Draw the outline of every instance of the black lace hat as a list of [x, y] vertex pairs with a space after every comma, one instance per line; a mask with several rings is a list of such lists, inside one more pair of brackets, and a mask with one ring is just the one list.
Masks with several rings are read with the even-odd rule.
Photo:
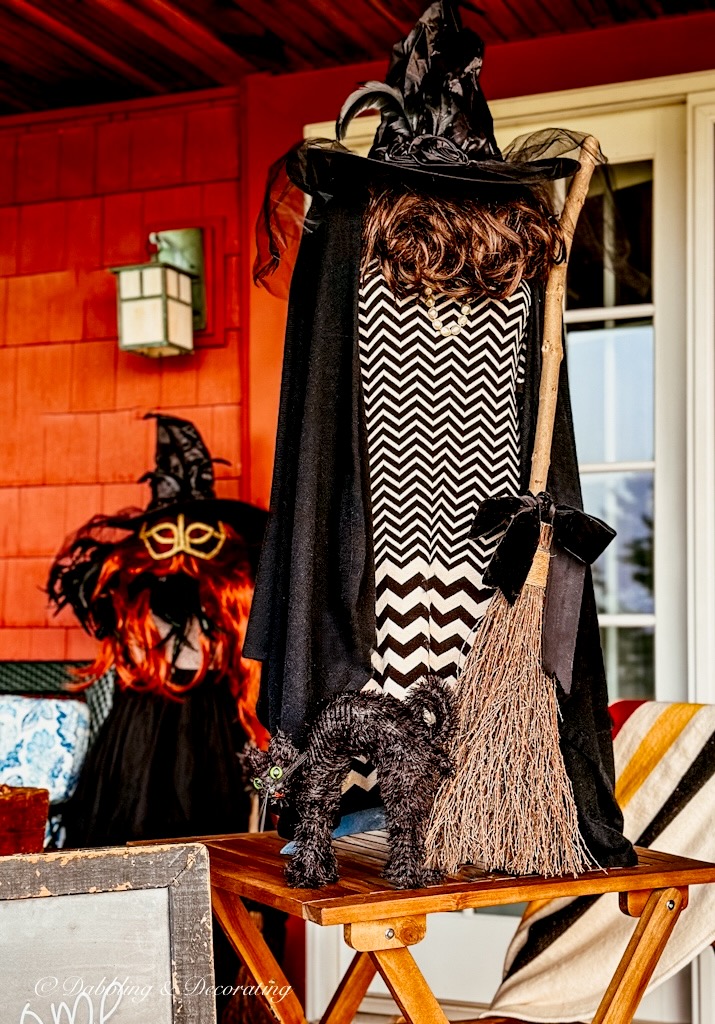
[[[542, 129], [516, 138], [501, 152], [494, 137], [492, 117], [479, 83], [485, 45], [476, 33], [462, 26], [457, 0], [435, 0], [425, 11], [406, 38], [394, 46], [385, 82], [368, 82], [348, 96], [336, 121], [336, 139], [302, 139], [270, 167], [262, 211], [256, 225], [257, 253], [253, 270], [254, 280], [275, 294], [286, 295], [292, 265], [302, 233], [313, 231], [321, 221], [322, 211], [333, 196], [356, 194], [382, 182], [450, 195], [487, 196], [508, 187], [524, 187], [574, 175], [587, 134], [559, 128]], [[378, 109], [381, 118], [368, 157], [350, 151], [343, 142], [349, 125], [359, 113]], [[298, 190], [313, 197], [308, 215]], [[599, 151], [598, 163], [606, 162]]]
[[163, 414], [147, 413], [145, 419], [156, 419], [155, 468], [142, 475], [139, 482], [149, 482], [152, 497], [144, 511], [122, 512], [107, 518], [106, 524], [111, 527], [132, 529], [183, 513], [186, 517], [220, 520], [236, 527], [249, 545], [260, 544], [268, 513], [254, 505], [234, 499], [218, 498], [215, 493], [214, 464], [227, 464], [226, 460], [212, 457], [197, 427], [191, 421]]

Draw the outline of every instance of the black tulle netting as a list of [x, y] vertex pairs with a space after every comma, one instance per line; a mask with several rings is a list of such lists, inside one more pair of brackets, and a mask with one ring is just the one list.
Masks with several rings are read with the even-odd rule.
[[50, 603], [57, 614], [69, 606], [85, 631], [100, 640], [114, 632], [116, 621], [111, 599], [107, 594], [97, 596], [95, 592], [103, 564], [120, 542], [126, 539], [130, 527], [118, 525], [123, 516], [129, 522], [142, 512], [138, 509], [132, 508], [113, 516], [97, 515], [68, 538], [52, 564], [48, 577], [47, 590]]
[[[298, 142], [272, 164], [269, 170], [262, 209], [256, 224], [256, 240], [257, 252], [253, 269], [254, 282], [267, 288], [272, 294], [287, 295], [292, 269], [303, 232], [312, 230], [317, 226], [323, 206], [332, 197], [327, 193], [321, 193], [310, 179], [308, 164], [308, 155], [312, 148], [334, 148], [348, 153], [348, 149], [335, 140], [315, 139]], [[309, 209], [306, 196], [313, 198]]]

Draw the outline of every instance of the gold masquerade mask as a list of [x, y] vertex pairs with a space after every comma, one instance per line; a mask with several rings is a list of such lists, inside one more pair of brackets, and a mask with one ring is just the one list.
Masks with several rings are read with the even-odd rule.
[[217, 527], [197, 521], [186, 524], [184, 514], [179, 514], [175, 521], [162, 521], [150, 527], [146, 523], [142, 525], [139, 535], [151, 557], [156, 560], [162, 560], [182, 553], [209, 561], [218, 555], [226, 539], [226, 531], [223, 523], [219, 521]]

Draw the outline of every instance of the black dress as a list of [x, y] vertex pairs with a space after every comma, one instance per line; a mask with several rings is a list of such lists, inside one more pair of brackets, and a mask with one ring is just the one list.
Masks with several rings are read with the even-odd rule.
[[238, 756], [247, 738], [236, 718], [236, 705], [226, 680], [217, 681], [209, 676], [198, 686], [188, 690], [179, 701], [160, 695], [116, 687], [113, 706], [88, 755], [77, 789], [66, 811], [67, 846], [90, 846], [121, 845], [129, 841], [241, 832], [247, 830], [249, 807]]

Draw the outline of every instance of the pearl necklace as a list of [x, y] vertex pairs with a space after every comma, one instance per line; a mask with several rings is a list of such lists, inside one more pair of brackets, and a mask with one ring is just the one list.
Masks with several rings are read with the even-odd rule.
[[468, 317], [472, 311], [472, 307], [467, 303], [462, 304], [460, 310], [460, 314], [455, 324], [450, 325], [446, 325], [440, 317], [435, 305], [435, 299], [433, 289], [427, 285], [424, 290], [424, 299], [425, 303], [428, 308], [428, 315], [437, 333], [445, 337], [460, 335], [463, 327], [468, 323]]

